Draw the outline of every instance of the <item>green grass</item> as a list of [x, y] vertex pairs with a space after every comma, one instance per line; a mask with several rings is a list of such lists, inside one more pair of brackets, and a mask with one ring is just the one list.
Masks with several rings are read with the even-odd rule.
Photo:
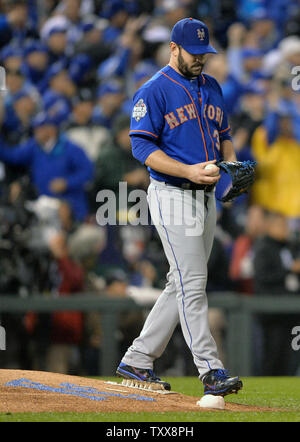
[[[225, 402], [230, 402], [261, 407], [281, 408], [289, 411], [269, 412], [231, 412], [227, 411], [209, 412], [178, 412], [152, 413], [148, 412], [140, 413], [47, 413], [18, 413], [10, 414], [0, 413], [0, 422], [87, 422], [179, 422], [300, 422], [300, 377], [282, 377], [264, 378], [253, 377], [251, 378], [243, 378], [244, 386], [243, 390], [237, 395], [232, 395], [227, 397]], [[197, 378], [191, 377], [187, 378], [171, 378], [165, 379], [172, 384], [172, 389], [181, 393], [199, 398], [203, 391]], [[117, 378], [110, 378], [111, 381]]]

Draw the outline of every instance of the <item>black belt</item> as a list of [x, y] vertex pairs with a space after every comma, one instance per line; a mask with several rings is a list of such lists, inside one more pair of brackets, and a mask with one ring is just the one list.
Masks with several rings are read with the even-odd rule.
[[165, 182], [166, 185], [170, 185], [173, 186], [178, 187], [185, 190], [203, 190], [206, 192], [211, 192], [215, 188], [215, 184], [198, 184], [190, 182], [191, 183], [186, 183], [176, 184]]

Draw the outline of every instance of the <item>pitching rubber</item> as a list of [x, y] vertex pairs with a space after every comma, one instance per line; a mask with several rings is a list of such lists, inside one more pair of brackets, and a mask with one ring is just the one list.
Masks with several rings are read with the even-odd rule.
[[122, 385], [127, 387], [136, 388], [144, 390], [153, 391], [166, 391], [161, 384], [148, 382], [139, 381], [137, 380], [123, 379], [122, 384], [121, 382]]

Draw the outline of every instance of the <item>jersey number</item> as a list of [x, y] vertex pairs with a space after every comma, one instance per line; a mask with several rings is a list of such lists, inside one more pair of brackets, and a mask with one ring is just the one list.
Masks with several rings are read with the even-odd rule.
[[216, 140], [216, 144], [215, 145], [218, 150], [220, 150], [220, 144], [219, 133], [217, 129], [215, 129], [213, 135], [213, 136]]

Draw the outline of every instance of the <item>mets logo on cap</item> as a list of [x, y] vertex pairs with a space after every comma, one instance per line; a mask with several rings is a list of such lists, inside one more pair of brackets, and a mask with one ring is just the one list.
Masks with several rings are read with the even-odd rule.
[[144, 99], [140, 99], [135, 105], [133, 109], [132, 117], [138, 122], [142, 118], [146, 115], [147, 111], [147, 107], [143, 100]]
[[197, 31], [198, 38], [202, 41], [205, 39], [205, 30], [203, 28], [201, 29], [198, 28]]

